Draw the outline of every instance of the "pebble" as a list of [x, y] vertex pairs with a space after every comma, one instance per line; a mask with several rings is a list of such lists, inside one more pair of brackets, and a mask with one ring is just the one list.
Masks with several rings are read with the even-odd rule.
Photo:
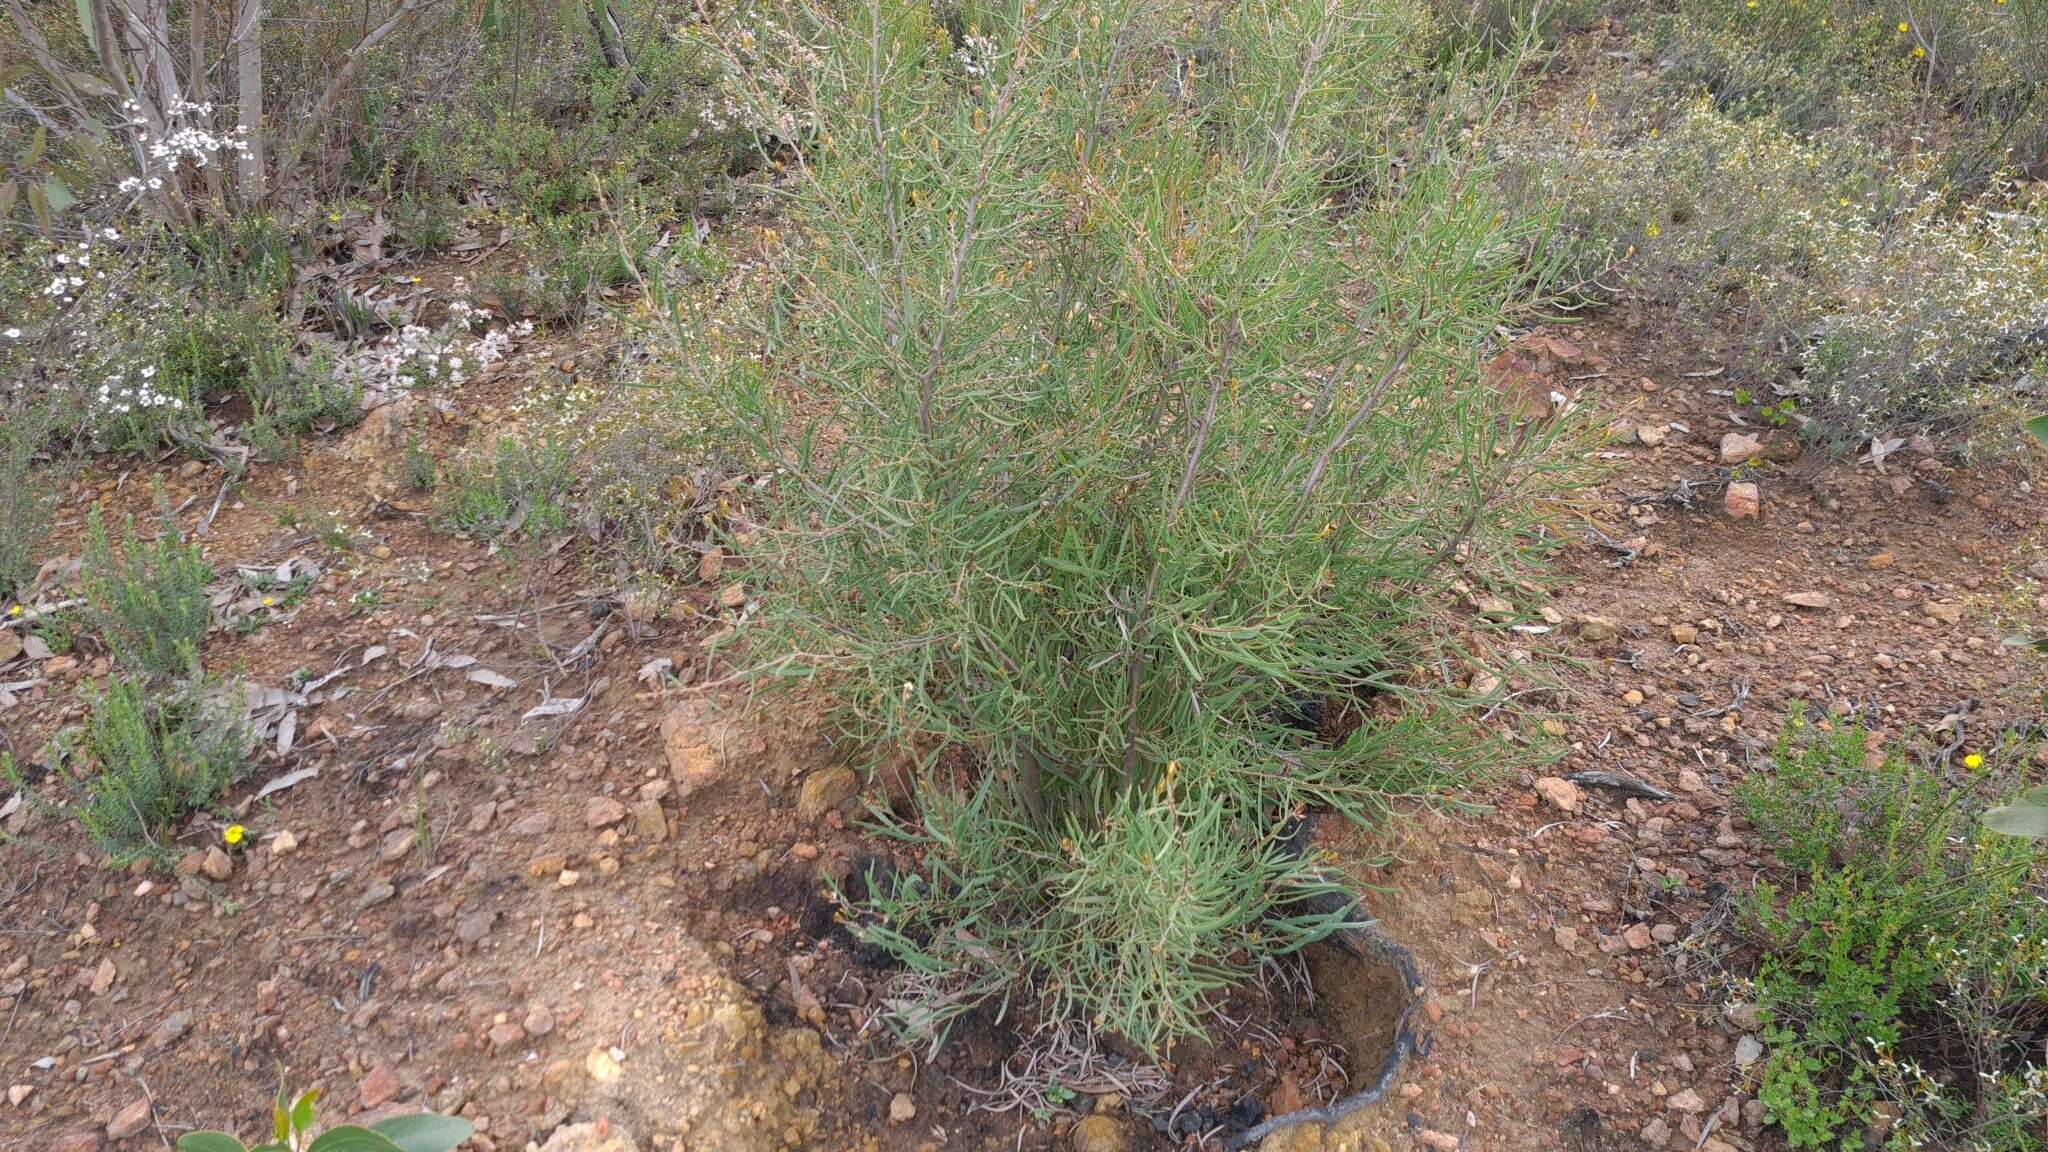
[[151, 1116], [151, 1103], [146, 1097], [135, 1101], [125, 1107], [106, 1124], [106, 1133], [109, 1138], [119, 1141], [140, 1133], [149, 1123]]
[[233, 873], [233, 862], [225, 851], [216, 845], [208, 848], [200, 864], [200, 871], [209, 878], [216, 881], [226, 881]]
[[1694, 1089], [1687, 1088], [1671, 1095], [1666, 1101], [1668, 1107], [1679, 1112], [1695, 1115], [1706, 1111], [1706, 1103]]
[[368, 1109], [379, 1108], [397, 1097], [403, 1086], [396, 1069], [390, 1063], [380, 1063], [373, 1067], [363, 1078], [359, 1086], [362, 1106]]
[[1827, 594], [1817, 591], [1796, 591], [1783, 595], [1783, 601], [1791, 606], [1815, 610], [1826, 610], [1832, 606], [1831, 598]]
[[555, 1028], [555, 1020], [551, 1012], [545, 1004], [537, 1000], [529, 1004], [522, 1026], [528, 1035], [539, 1037], [549, 1034]]
[[148, 1038], [149, 1046], [155, 1050], [161, 1050], [178, 1040], [189, 1030], [191, 1023], [190, 1013], [179, 1011], [169, 1015], [152, 1030]]
[[632, 812], [634, 830], [642, 839], [654, 843], [661, 843], [667, 838], [667, 826], [665, 816], [659, 799], [643, 799], [634, 805]]
[[1534, 787], [1536, 792], [1554, 806], [1567, 813], [1576, 813], [1583, 801], [1583, 791], [1577, 785], [1558, 777], [1545, 777], [1536, 781]]
[[370, 885], [356, 903], [359, 910], [366, 910], [388, 901], [395, 893], [395, 887], [387, 882], [379, 881]]
[[889, 1107], [889, 1115], [892, 1123], [901, 1124], [907, 1123], [916, 1117], [917, 1111], [914, 1101], [907, 1093], [898, 1092], [892, 1097]]
[[805, 778], [796, 805], [797, 818], [806, 822], [815, 822], [858, 793], [858, 779], [850, 767], [838, 765], [814, 772]]
[[627, 817], [627, 810], [620, 801], [606, 796], [591, 797], [586, 803], [583, 817], [587, 828], [594, 830], [605, 828], [619, 823]]
[[272, 840], [270, 846], [270, 852], [275, 857], [287, 856], [296, 851], [299, 845], [298, 840], [294, 833], [289, 830], [285, 830], [278, 833]]
[[1719, 448], [1721, 465], [1733, 466], [1748, 462], [1763, 455], [1763, 448], [1760, 438], [1754, 435], [1735, 432], [1729, 432], [1722, 437]]
[[35, 1089], [33, 1085], [27, 1084], [16, 1084], [10, 1086], [7, 1091], [7, 1097], [10, 1105], [18, 1108], [32, 1095]]
[[1754, 519], [1760, 517], [1761, 501], [1760, 486], [1752, 482], [1736, 482], [1729, 484], [1724, 494], [1723, 509], [1725, 514], [1735, 520]]

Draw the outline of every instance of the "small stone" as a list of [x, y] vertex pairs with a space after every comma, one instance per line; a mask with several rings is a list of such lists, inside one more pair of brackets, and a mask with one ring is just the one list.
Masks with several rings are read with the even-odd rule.
[[117, 969], [112, 959], [103, 959], [96, 969], [90, 982], [89, 989], [94, 996], [103, 996], [110, 990], [118, 975]]
[[1451, 1134], [1431, 1129], [1422, 1129], [1417, 1134], [1417, 1139], [1421, 1144], [1438, 1152], [1458, 1152], [1460, 1145], [1459, 1137]]
[[806, 778], [800, 791], [796, 806], [797, 818], [807, 822], [815, 822], [857, 794], [859, 785], [857, 777], [850, 767], [837, 765], [813, 773]]
[[494, 1026], [486, 1033], [493, 1052], [499, 1052], [525, 1041], [527, 1033], [522, 1026], [508, 1021]]
[[1071, 1144], [1074, 1152], [1128, 1152], [1132, 1145], [1129, 1125], [1104, 1111], [1090, 1114], [1076, 1122], [1071, 1134]]
[[1644, 702], [1646, 696], [1638, 689], [1628, 689], [1622, 695], [1622, 700], [1631, 706], [1640, 705]]
[[223, 849], [216, 845], [207, 849], [200, 866], [201, 872], [210, 879], [217, 881], [226, 881], [233, 873], [233, 862]]
[[667, 826], [664, 812], [659, 799], [645, 799], [636, 803], [632, 810], [634, 830], [644, 840], [654, 843], [661, 843], [667, 838]]
[[1940, 601], [1931, 601], [1925, 605], [1925, 612], [1930, 618], [1939, 623], [1952, 625], [1961, 622], [1965, 607], [1960, 603]]
[[367, 1109], [379, 1108], [396, 1098], [403, 1086], [396, 1069], [390, 1063], [379, 1063], [364, 1076], [359, 1086], [362, 1106]]
[[28, 1084], [16, 1084], [10, 1086], [7, 1091], [7, 1097], [10, 1105], [18, 1108], [35, 1092], [35, 1086]]
[[1647, 447], [1659, 447], [1667, 441], [1668, 425], [1643, 425], [1638, 427], [1635, 432], [1637, 441]]
[[131, 1103], [118, 1112], [106, 1126], [106, 1133], [109, 1138], [118, 1141], [140, 1133], [149, 1123], [152, 1113], [150, 1101], [146, 1097]]
[[1554, 737], [1561, 738], [1567, 735], [1567, 728], [1563, 721], [1553, 718], [1546, 718], [1541, 723], [1541, 729], [1547, 735]]
[[455, 933], [459, 941], [470, 944], [477, 944], [487, 938], [499, 913], [492, 909], [481, 909], [457, 916], [455, 922]]
[[1723, 436], [1720, 442], [1720, 463], [1725, 466], [1734, 466], [1749, 462], [1763, 455], [1764, 449], [1759, 436], [1735, 432], [1729, 432]]
[[1671, 639], [1675, 644], [1684, 645], [1696, 644], [1698, 637], [1698, 631], [1695, 626], [1685, 623], [1673, 624], [1670, 630]]
[[747, 602], [747, 590], [744, 584], [736, 583], [723, 588], [719, 596], [719, 602], [722, 607], [729, 609], [739, 609]]
[[294, 833], [289, 830], [285, 830], [278, 833], [272, 840], [270, 844], [270, 852], [275, 857], [284, 857], [296, 851], [299, 845], [298, 840]]
[[1652, 947], [1654, 940], [1649, 926], [1640, 922], [1628, 926], [1623, 933], [1623, 940], [1633, 950], [1642, 951]]
[[[556, 1128], [545, 1144], [540, 1146], [539, 1152], [638, 1152], [638, 1145], [631, 1133], [604, 1120], [593, 1123], [565, 1124]], [[529, 1149], [535, 1146], [528, 1144]]]
[[1514, 604], [1500, 597], [1488, 595], [1477, 600], [1476, 608], [1481, 615], [1494, 620], [1503, 620], [1511, 618], [1516, 614]]
[[1576, 813], [1583, 801], [1583, 792], [1578, 785], [1558, 777], [1544, 777], [1535, 782], [1534, 789], [1542, 797], [1554, 806], [1567, 813]]
[[580, 874], [577, 870], [569, 869], [564, 869], [558, 874], [557, 881], [559, 887], [567, 888], [576, 886], [580, 880]]
[[1607, 617], [1587, 614], [1577, 617], [1576, 624], [1580, 638], [1592, 642], [1610, 641], [1618, 638], [1621, 631], [1617, 622]]
[[358, 900], [357, 904], [358, 910], [366, 910], [388, 901], [395, 893], [395, 887], [387, 882], [379, 881], [370, 885]]
[[698, 574], [701, 581], [708, 584], [717, 582], [722, 575], [725, 557], [721, 547], [713, 545], [701, 555], [698, 567]]
[[1869, 568], [1878, 570], [1889, 569], [1895, 562], [1895, 557], [1893, 553], [1886, 551], [1873, 554], [1867, 558], [1866, 563]]
[[1650, 931], [1651, 938], [1657, 943], [1667, 945], [1674, 943], [1678, 939], [1679, 929], [1677, 925], [1669, 922], [1653, 925]]
[[402, 859], [413, 850], [415, 843], [415, 834], [411, 827], [400, 827], [392, 830], [385, 835], [377, 855], [381, 862], [390, 863]]
[[616, 799], [604, 796], [591, 797], [585, 804], [584, 820], [587, 827], [593, 830], [600, 829], [619, 823], [626, 818], [627, 811], [624, 805]]
[[191, 1017], [188, 1012], [178, 1011], [169, 1015], [153, 1029], [148, 1038], [149, 1047], [154, 1050], [162, 1050], [182, 1037], [191, 1027]]
[[915, 1118], [917, 1111], [914, 1101], [907, 1093], [898, 1092], [892, 1096], [889, 1107], [890, 1122], [897, 1124], [904, 1124]]
[[1814, 610], [1827, 610], [1833, 605], [1831, 599], [1826, 593], [1808, 590], [1788, 593], [1783, 596], [1783, 601], [1793, 606]]
[[623, 1075], [623, 1070], [618, 1060], [605, 1049], [598, 1048], [592, 1050], [586, 1058], [585, 1065], [586, 1071], [593, 1081], [600, 1083], [614, 1083]]
[[1553, 931], [1553, 939], [1559, 948], [1569, 953], [1577, 953], [1581, 940], [1575, 927], [1568, 925], [1557, 925]]
[[555, 1028], [555, 1020], [550, 1010], [543, 1002], [537, 1000], [530, 1003], [521, 1025], [529, 1036], [540, 1037], [549, 1034]]
[[1692, 1115], [1696, 1115], [1706, 1111], [1706, 1103], [1694, 1089], [1686, 1088], [1670, 1096], [1666, 1101], [1667, 1106], [1673, 1110]]
[[1735, 520], [1755, 519], [1759, 517], [1761, 506], [1761, 491], [1759, 485], [1753, 482], [1735, 482], [1729, 484], [1724, 494], [1723, 509], [1725, 514]]
[[1739, 1038], [1735, 1046], [1734, 1061], [1738, 1068], [1746, 1068], [1760, 1060], [1764, 1052], [1764, 1046], [1758, 1038], [1751, 1034], [1746, 1034]]
[[1639, 1134], [1648, 1149], [1663, 1149], [1669, 1141], [1672, 1133], [1669, 1123], [1660, 1116], [1649, 1121], [1641, 1130]]

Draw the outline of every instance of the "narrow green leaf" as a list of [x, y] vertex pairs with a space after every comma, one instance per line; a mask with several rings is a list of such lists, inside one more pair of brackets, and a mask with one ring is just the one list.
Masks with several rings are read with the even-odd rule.
[[371, 1126], [374, 1131], [387, 1138], [404, 1152], [448, 1152], [470, 1136], [474, 1126], [466, 1119], [429, 1113], [390, 1117]]
[[246, 1152], [244, 1145], [235, 1136], [215, 1131], [198, 1131], [182, 1135], [176, 1143], [176, 1152]]
[[89, 46], [95, 52], [99, 51], [96, 26], [91, 7], [91, 0], [74, 0], [76, 14]]

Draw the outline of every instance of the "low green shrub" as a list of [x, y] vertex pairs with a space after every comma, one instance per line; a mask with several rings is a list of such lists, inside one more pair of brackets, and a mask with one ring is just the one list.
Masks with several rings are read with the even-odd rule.
[[132, 517], [126, 522], [118, 549], [109, 536], [97, 506], [89, 514], [79, 579], [96, 633], [114, 660], [135, 676], [163, 680], [196, 672], [199, 651], [212, 620], [208, 587], [214, 574], [197, 544], [184, 544], [169, 508], [159, 495], [158, 533], [152, 541], [139, 540]]
[[1904, 6], [1875, 0], [1677, 0], [1650, 33], [1668, 92], [1707, 91], [1719, 109], [1738, 118], [1769, 118], [1801, 133], [1851, 127], [1885, 146], [1911, 146], [1914, 136], [1936, 128], [1953, 157], [1950, 173], [1970, 178], [2013, 167], [2038, 171], [2048, 162], [2048, 23], [2031, 0], [1927, 0]]
[[[1481, 383], [1477, 365], [1508, 311], [1544, 283], [1529, 256], [1534, 225], [1504, 223], [1481, 152], [1514, 61], [1469, 80], [1436, 74], [1409, 4], [1246, 0], [1201, 13], [1144, 3], [988, 5], [955, 31], [917, 2], [805, 6], [795, 25], [736, 47], [727, 74], [753, 122], [805, 147], [790, 167], [790, 238], [770, 255], [786, 287], [761, 326], [774, 368], [720, 362], [705, 369], [772, 479], [772, 501], [748, 548], [771, 581], [750, 643], [762, 678], [825, 683], [849, 734], [881, 754], [907, 748], [920, 756], [919, 816], [890, 827], [924, 871], [884, 887], [869, 930], [912, 974], [888, 995], [906, 1032], [934, 1044], [959, 1013], [1006, 1004], [1116, 1032], [1153, 1055], [1204, 1028], [1223, 989], [1332, 926], [1299, 910], [1321, 875], [1274, 841], [1276, 827], [1307, 807], [1378, 819], [1389, 796], [1418, 794], [1476, 765], [1427, 623], [1454, 579], [1483, 584], [1527, 573], [1530, 516], [1576, 458], [1546, 451], [1569, 422]], [[1358, 708], [1379, 701], [1350, 736], [1325, 742], [1303, 731], [1302, 700]]]
[[46, 407], [39, 405], [18, 410], [0, 410], [0, 605], [26, 594], [40, 567], [58, 491], [49, 474], [36, 475], [42, 455], [51, 444], [51, 432], [56, 420]]
[[488, 455], [452, 464], [438, 485], [441, 496], [440, 520], [452, 530], [484, 537], [500, 537], [522, 533], [532, 537], [545, 536], [568, 526], [568, 496], [574, 485], [571, 448], [562, 442], [506, 435], [499, 437]]
[[1791, 397], [1812, 436], [1839, 448], [1896, 431], [1929, 426], [2009, 428], [2011, 411], [2024, 405], [2013, 385], [2048, 356], [2048, 196], [2021, 183], [1998, 182], [1979, 195], [1952, 194], [1939, 181], [1939, 152], [1912, 161], [1887, 156], [1862, 135], [1844, 129], [1801, 138], [1770, 118], [1737, 120], [1703, 100], [1678, 110], [1590, 120], [1580, 111], [1560, 112], [1510, 145], [1510, 182], [1518, 194], [1560, 210], [1558, 242], [1572, 249], [1580, 278], [1604, 282], [1609, 296], [1668, 302], [1695, 336], [1734, 340], [1741, 375], [1767, 404]]
[[139, 678], [121, 676], [103, 691], [89, 695], [82, 750], [92, 759], [90, 774], [80, 787], [75, 816], [90, 839], [117, 866], [146, 858], [164, 862], [173, 854], [166, 834], [191, 813], [208, 811], [246, 770], [247, 738], [230, 703], [208, 699], [198, 679], [171, 691], [158, 688]]
[[1751, 776], [1741, 791], [1743, 806], [1784, 869], [1778, 881], [1759, 884], [1746, 909], [1765, 952], [1752, 986], [1765, 1045], [1757, 1092], [1791, 1148], [1964, 1147], [1994, 1152], [2035, 1152], [2045, 1146], [2041, 1126], [2048, 1117], [2048, 1064], [2037, 1045], [2048, 1015], [2048, 845], [1982, 829], [1977, 789], [1956, 789], [1933, 767], [1897, 749], [1872, 754], [1865, 733], [1851, 726], [1824, 731], [1794, 713], [1767, 770]]

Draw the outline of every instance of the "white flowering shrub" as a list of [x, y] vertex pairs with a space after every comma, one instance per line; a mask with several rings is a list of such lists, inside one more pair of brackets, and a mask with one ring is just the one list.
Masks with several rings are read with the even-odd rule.
[[374, 405], [415, 390], [430, 387], [459, 387], [475, 374], [487, 370], [505, 358], [517, 341], [532, 336], [534, 324], [525, 320], [493, 327], [493, 310], [473, 303], [463, 295], [465, 284], [459, 277], [441, 323], [433, 328], [408, 320], [389, 332], [347, 352], [341, 370], [364, 391], [366, 403]]
[[1605, 278], [1610, 295], [1667, 301], [1699, 334], [1734, 335], [1743, 372], [1792, 394], [1814, 433], [1843, 445], [1890, 430], [1933, 422], [1959, 422], [2016, 403], [2013, 384], [2048, 351], [2048, 203], [2039, 189], [2001, 177], [1973, 196], [1945, 190], [1939, 152], [1890, 161], [1865, 138], [1846, 129], [1798, 137], [1770, 118], [1736, 119], [1699, 99], [1671, 115], [1588, 122], [1576, 108], [1516, 137], [1506, 150], [1521, 194], [1561, 209], [1561, 234], [1588, 280]]

